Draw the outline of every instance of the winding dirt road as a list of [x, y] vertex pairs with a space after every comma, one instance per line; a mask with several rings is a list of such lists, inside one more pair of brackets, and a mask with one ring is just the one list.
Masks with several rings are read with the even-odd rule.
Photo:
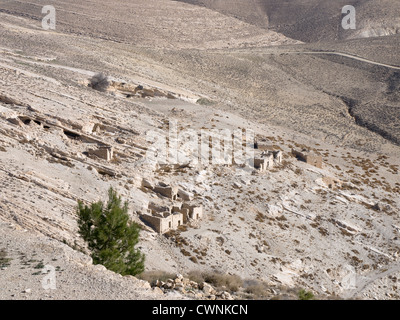
[[332, 52], [324, 51], [319, 51], [321, 52], [315, 51], [304, 52], [300, 51], [295, 51], [297, 52], [286, 52], [283, 54], [300, 54], [321, 55], [333, 55], [345, 57], [359, 61], [371, 64], [388, 68], [398, 70], [400, 70], [400, 66], [396, 66], [377, 62], [351, 54], [339, 52], [335, 52], [331, 51]]

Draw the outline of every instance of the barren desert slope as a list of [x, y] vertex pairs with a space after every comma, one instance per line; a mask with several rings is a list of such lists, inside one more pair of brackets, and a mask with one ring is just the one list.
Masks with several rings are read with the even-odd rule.
[[[234, 0], [178, 0], [187, 3], [194, 4], [221, 12], [262, 28], [269, 28], [292, 38], [307, 42], [316, 42], [382, 36], [398, 34], [400, 29], [400, 20], [399, 16], [400, 4], [395, 0], [378, 1], [374, 0], [341, 0], [337, 1], [321, 0], [250, 0], [246, 1]], [[342, 18], [342, 8], [347, 5], [355, 6], [357, 15], [357, 30], [344, 30], [340, 27]]]
[[[400, 207], [399, 151], [400, 137], [399, 87], [400, 77], [399, 35], [362, 38], [329, 36], [323, 42], [310, 32], [304, 39], [289, 30], [297, 30], [300, 22], [281, 29], [267, 30], [261, 23], [263, 16], [247, 12], [243, 18], [225, 8], [164, 0], [106, 1], [52, 1], [58, 13], [56, 30], [43, 30], [41, 8], [46, 1], [3, 1], [0, 7], [0, 244], [11, 261], [0, 270], [0, 299], [188, 299], [215, 299], [216, 295], [182, 290], [154, 289], [148, 283], [132, 277], [123, 277], [92, 264], [86, 247], [77, 231], [76, 200], [88, 202], [104, 199], [110, 186], [114, 187], [129, 204], [131, 217], [142, 226], [140, 248], [146, 255], [146, 270], [185, 275], [194, 270], [235, 274], [246, 280], [244, 286], [260, 282], [268, 289], [264, 298], [294, 298], [289, 293], [303, 287], [322, 298], [398, 299]], [[283, 153], [283, 161], [264, 173], [247, 166], [185, 163], [182, 167], [160, 168], [148, 155], [153, 142], [148, 139], [150, 133], [165, 137], [174, 120], [181, 132], [191, 129], [198, 134], [205, 130], [254, 130], [258, 140]], [[178, 187], [204, 208], [203, 218], [166, 235], [158, 234], [140, 218], [150, 202], [169, 207], [171, 201], [148, 188], [160, 182]], [[40, 263], [57, 266], [57, 290], [49, 292], [42, 288], [40, 275], [34, 267]], [[298, 160], [290, 151], [306, 148], [322, 155], [323, 165], [319, 168]], [[98, 91], [88, 86], [92, 77], [99, 72], [106, 74], [112, 82], [105, 92]], [[265, 5], [269, 23], [279, 24], [279, 3], [251, 1], [254, 6]], [[105, 146], [114, 150], [112, 159], [93, 156], [92, 151]], [[234, 298], [249, 297], [244, 289], [232, 294]], [[350, 288], [346, 282], [349, 275], [358, 281]], [[360, 1], [360, 9], [372, 5], [373, 1]]]

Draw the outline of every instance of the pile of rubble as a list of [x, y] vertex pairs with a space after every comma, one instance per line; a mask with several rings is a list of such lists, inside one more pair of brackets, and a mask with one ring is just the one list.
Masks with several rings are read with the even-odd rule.
[[177, 291], [180, 293], [188, 296], [195, 299], [210, 300], [234, 300], [234, 298], [228, 291], [224, 290], [218, 290], [208, 283], [204, 282], [198, 283], [182, 276], [183, 275], [177, 275], [175, 279], [169, 279], [165, 282], [160, 280], [157, 280], [154, 285], [154, 290], [161, 292], [165, 294], [172, 291]]

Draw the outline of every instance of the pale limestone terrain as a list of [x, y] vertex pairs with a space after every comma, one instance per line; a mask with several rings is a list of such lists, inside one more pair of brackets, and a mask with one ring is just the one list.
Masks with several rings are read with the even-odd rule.
[[[170, 297], [135, 279], [124, 278], [91, 264], [87, 251], [77, 232], [76, 200], [90, 202], [105, 199], [108, 187], [113, 186], [129, 204], [132, 218], [143, 226], [140, 247], [147, 257], [146, 269], [185, 274], [193, 270], [220, 272], [263, 281], [271, 288], [306, 288], [323, 297], [395, 299], [399, 297], [398, 283], [400, 242], [399, 193], [399, 119], [396, 69], [400, 56], [386, 52], [379, 55], [380, 46], [362, 50], [364, 43], [352, 42], [338, 44], [340, 55], [333, 55], [333, 43], [300, 45], [298, 41], [208, 9], [168, 0], [134, 1], [125, 6], [120, 3], [97, 0], [95, 9], [79, 2], [57, 3], [59, 24], [55, 31], [42, 31], [39, 18], [42, 1], [8, 2], [0, 10], [0, 247], [7, 250], [12, 264], [0, 272], [0, 299], [161, 299]], [[176, 120], [180, 130], [250, 129], [284, 152], [284, 163], [262, 174], [247, 167], [202, 164], [169, 171], [159, 170], [147, 152], [153, 143], [147, 139], [152, 131], [161, 136], [168, 135], [168, 122]], [[149, 201], [169, 202], [141, 186], [142, 178], [179, 186], [192, 194], [204, 206], [205, 218], [170, 237], [157, 234], [140, 220], [138, 214], [145, 211]], [[57, 274], [59, 288], [49, 293], [40, 287], [41, 275], [33, 275], [35, 263], [22, 265], [28, 259], [61, 266]], [[290, 154], [291, 148], [308, 147], [322, 154], [325, 165], [321, 170], [299, 161]], [[105, 92], [95, 91], [87, 85], [96, 72], [108, 74], [115, 84]], [[134, 88], [139, 85], [163, 93], [162, 97], [134, 97], [120, 90], [124, 85]], [[114, 158], [110, 161], [88, 156], [87, 152], [101, 144], [114, 147]], [[343, 181], [343, 188], [332, 190], [322, 180], [332, 176]], [[349, 288], [346, 282], [351, 271], [356, 272], [356, 286]], [[398, 38], [380, 41], [390, 49], [395, 48]], [[387, 104], [393, 107], [375, 111], [374, 104]], [[181, 293], [173, 298], [194, 298]], [[201, 104], [198, 99], [207, 99], [213, 103]], [[349, 107], [348, 99], [358, 100]], [[319, 49], [326, 53], [309, 53]]]

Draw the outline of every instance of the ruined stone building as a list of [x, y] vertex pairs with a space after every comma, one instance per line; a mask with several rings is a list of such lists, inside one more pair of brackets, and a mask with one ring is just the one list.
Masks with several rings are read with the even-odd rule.
[[114, 153], [113, 147], [107, 146], [102, 146], [97, 149], [92, 149], [88, 150], [88, 155], [90, 156], [94, 156], [98, 157], [107, 161], [111, 161], [113, 157], [113, 153]]
[[161, 182], [154, 186], [149, 180], [143, 178], [142, 183], [142, 187], [151, 190], [156, 193], [173, 201], [179, 200], [184, 201], [192, 201], [193, 197], [193, 194], [181, 188], [171, 186]]
[[270, 153], [269, 153], [265, 155], [261, 154], [259, 157], [255, 157], [254, 160], [254, 167], [260, 171], [265, 171], [274, 167], [273, 155]]
[[159, 194], [172, 200], [177, 200], [178, 194], [178, 189], [177, 187], [173, 187], [164, 183], [160, 182], [159, 184], [154, 187], [153, 191]]
[[283, 158], [283, 154], [282, 151], [263, 151], [263, 152], [254, 158], [254, 167], [260, 171], [262, 172], [273, 168], [278, 165], [282, 163]]
[[[148, 205], [146, 214], [140, 214], [141, 219], [157, 232], [162, 234], [168, 231], [177, 229], [180, 226], [186, 224], [191, 220], [200, 220], [203, 216], [203, 206], [196, 203], [192, 203], [193, 194], [183, 189], [160, 182], [156, 185], [146, 179], [142, 179], [142, 187], [152, 191], [171, 201], [172, 205], [161, 205], [151, 202]], [[165, 201], [160, 199], [159, 201]]]
[[292, 149], [292, 154], [299, 160], [307, 163], [321, 169], [323, 164], [322, 156], [313, 152], [309, 151], [311, 150], [304, 149], [301, 151], [299, 151]]
[[184, 203], [183, 205], [183, 209], [188, 209], [188, 216], [189, 218], [194, 220], [198, 220], [202, 219], [203, 215], [203, 207], [200, 205]]
[[162, 234], [168, 232], [168, 231], [177, 229], [179, 226], [183, 224], [183, 215], [180, 213], [172, 213], [174, 214], [164, 215], [166, 216], [158, 215], [151, 215], [147, 214], [141, 215], [141, 219], [148, 224], [158, 233]]
[[281, 164], [283, 160], [283, 152], [279, 150], [277, 151], [272, 151], [274, 158], [274, 164], [277, 165]]
[[186, 224], [191, 220], [200, 220], [203, 216], [203, 208], [201, 205], [184, 203], [179, 203], [169, 207], [163, 206], [159, 206], [153, 203], [149, 203], [147, 213], [140, 216], [142, 220], [155, 230], [157, 232], [161, 234], [168, 232], [168, 231], [177, 229], [180, 226]]

